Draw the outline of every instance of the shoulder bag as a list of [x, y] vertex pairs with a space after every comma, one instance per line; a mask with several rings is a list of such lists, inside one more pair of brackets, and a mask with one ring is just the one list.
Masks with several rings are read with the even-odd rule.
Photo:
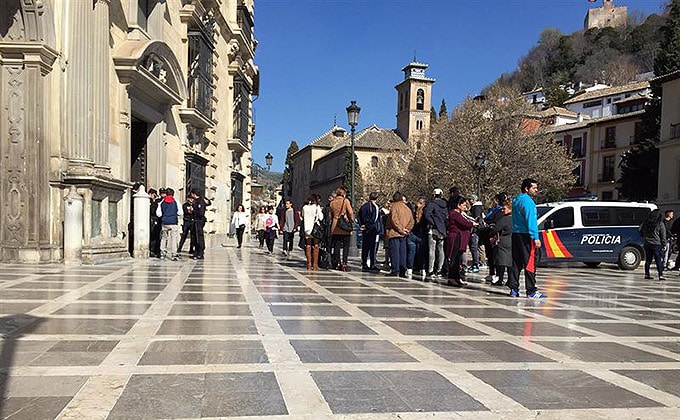
[[354, 229], [352, 221], [347, 217], [344, 211], [344, 203], [346, 199], [344, 197], [343, 200], [341, 210], [342, 212], [339, 218], [338, 217], [337, 227], [341, 230], [351, 233]]

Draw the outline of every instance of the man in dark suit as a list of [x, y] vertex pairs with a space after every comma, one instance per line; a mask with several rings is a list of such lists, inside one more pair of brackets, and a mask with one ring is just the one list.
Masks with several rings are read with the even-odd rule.
[[373, 192], [369, 194], [369, 199], [360, 209], [358, 215], [359, 222], [363, 237], [362, 246], [362, 271], [367, 272], [380, 272], [376, 265], [377, 243], [377, 238], [382, 232], [382, 224], [380, 216], [380, 208], [377, 203], [378, 193]]

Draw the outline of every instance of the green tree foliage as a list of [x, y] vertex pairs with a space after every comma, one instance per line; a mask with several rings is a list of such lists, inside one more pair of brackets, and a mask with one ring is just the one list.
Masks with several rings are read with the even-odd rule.
[[430, 112], [430, 126], [434, 126], [437, 122], [437, 114], [434, 108], [435, 107], [431, 107]]
[[448, 118], [448, 112], [445, 100], [443, 99], [442, 99], [439, 111], [438, 118], [441, 120], [447, 120]]
[[287, 151], [285, 163], [285, 167], [284, 171], [282, 175], [281, 182], [285, 198], [286, 197], [292, 197], [292, 171], [291, 169], [292, 157], [295, 153], [299, 151], [299, 147], [295, 140], [292, 140]]
[[[362, 173], [359, 164], [358, 158], [355, 153], [353, 156], [355, 165], [355, 185], [356, 191], [354, 199], [357, 203], [361, 203], [363, 200], [364, 191]], [[352, 198], [351, 177], [352, 172], [351, 167], [351, 162], [352, 155], [350, 146], [346, 150], [344, 174], [342, 185], [348, 191], [347, 197]], [[353, 206], [356, 206], [356, 203], [352, 203]]]

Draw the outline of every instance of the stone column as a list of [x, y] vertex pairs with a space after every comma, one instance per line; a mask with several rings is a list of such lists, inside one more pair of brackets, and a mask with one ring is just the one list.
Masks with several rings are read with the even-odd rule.
[[109, 82], [109, 71], [110, 57], [109, 36], [110, 32], [109, 11], [110, 0], [95, 0], [94, 9], [94, 18], [93, 59], [92, 63], [94, 84], [93, 124], [94, 154], [95, 168], [100, 172], [110, 173], [110, 168], [108, 164], [109, 132], [109, 113], [110, 105]]
[[133, 195], [134, 215], [134, 232], [133, 236], [134, 240], [133, 258], [149, 258], [150, 224], [150, 196], [146, 193], [144, 185], [139, 187], [139, 188], [137, 193]]
[[64, 261], [65, 265], [78, 265], [82, 264], [83, 230], [83, 197], [77, 193], [76, 187], [72, 186], [68, 194], [64, 199], [65, 206], [64, 211]]
[[75, 174], [91, 174], [93, 169], [93, 143], [92, 138], [93, 132], [92, 117], [94, 96], [93, 91], [93, 57], [91, 43], [86, 41], [93, 39], [93, 22], [92, 1], [71, 0], [64, 9], [67, 13], [65, 52], [66, 67], [63, 82], [63, 99], [61, 104], [62, 122], [62, 138], [69, 164], [68, 172]]

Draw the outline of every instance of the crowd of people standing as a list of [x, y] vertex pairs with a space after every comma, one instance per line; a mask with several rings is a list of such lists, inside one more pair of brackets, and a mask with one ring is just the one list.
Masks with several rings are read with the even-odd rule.
[[[482, 265], [480, 251], [482, 247], [490, 271], [485, 281], [494, 285], [506, 284], [512, 297], [520, 297], [520, 273], [524, 271], [526, 297], [541, 299], [546, 297], [536, 286], [536, 253], [541, 244], [538, 234], [536, 206], [533, 199], [539, 193], [536, 180], [526, 179], [521, 184], [520, 193], [513, 198], [503, 192], [494, 196], [492, 206], [485, 213], [482, 203], [474, 193], [464, 197], [456, 187], [449, 189], [449, 199], [444, 199], [441, 188], [435, 188], [429, 201], [421, 196], [411, 203], [401, 192], [395, 192], [389, 201], [382, 206], [378, 204], [379, 194], [372, 193], [356, 214], [344, 188], [340, 187], [328, 197], [328, 205], [321, 206], [322, 198], [314, 193], [308, 197], [305, 204], [296, 212], [290, 199], [277, 209], [273, 206], [260, 208], [254, 223], [260, 249], [266, 244], [268, 253], [274, 253], [274, 240], [281, 234], [283, 238], [282, 256], [289, 257], [293, 247], [294, 233], [300, 231], [299, 247], [304, 250], [308, 270], [331, 269], [349, 272], [348, 260], [351, 236], [356, 230], [362, 233], [361, 263], [363, 272], [382, 273], [388, 276], [420, 279], [427, 282], [438, 282], [445, 278], [447, 285], [458, 287], [466, 285], [466, 273], [478, 273]], [[381, 241], [384, 249], [385, 261], [378, 262], [378, 251]], [[471, 261], [465, 260], [469, 249]]]

